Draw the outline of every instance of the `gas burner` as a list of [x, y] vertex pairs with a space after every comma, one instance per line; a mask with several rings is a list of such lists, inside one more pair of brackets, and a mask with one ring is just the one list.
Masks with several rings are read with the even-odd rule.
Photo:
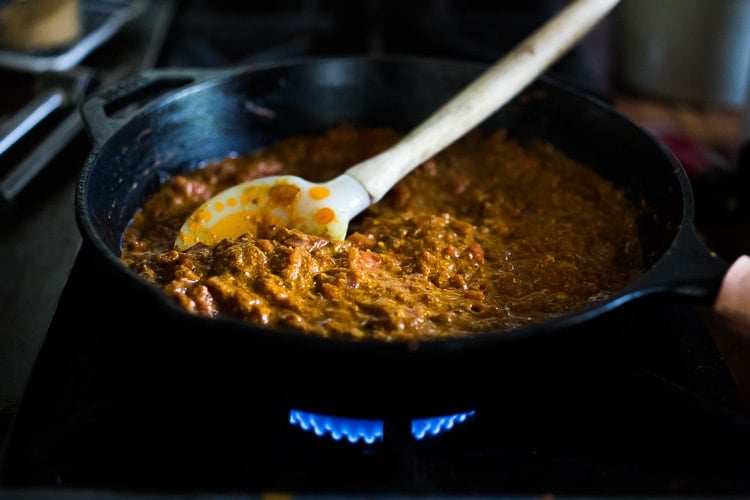
[[[289, 413], [289, 424], [297, 426], [304, 431], [311, 432], [320, 437], [329, 437], [336, 441], [345, 441], [355, 444], [361, 441], [369, 446], [391, 438], [391, 435], [386, 436], [385, 431], [401, 423], [390, 419], [366, 419], [332, 416], [292, 409]], [[435, 417], [406, 419], [403, 423], [409, 427], [411, 439], [418, 441], [437, 436], [452, 430], [455, 426], [465, 423], [476, 414], [475, 410], [465, 412]], [[403, 431], [393, 433], [399, 435], [404, 435]]]

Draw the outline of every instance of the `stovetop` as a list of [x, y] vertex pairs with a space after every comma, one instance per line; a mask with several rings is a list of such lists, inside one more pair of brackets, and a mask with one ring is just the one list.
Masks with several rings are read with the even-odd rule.
[[[270, 374], [253, 372], [253, 355], [247, 356], [248, 376], [230, 379], [219, 366], [180, 357], [158, 332], [169, 325], [136, 312], [141, 304], [125, 291], [110, 296], [111, 277], [85, 244], [77, 253], [11, 430], [0, 471], [3, 486], [21, 491], [54, 488], [58, 491], [169, 494], [185, 492], [372, 495], [647, 494], [750, 494], [750, 416], [740, 403], [737, 391], [696, 305], [666, 302], [643, 318], [631, 318], [617, 348], [598, 355], [581, 375], [561, 387], [514, 401], [487, 401], [437, 415], [349, 417], [344, 410], [335, 414], [311, 414], [308, 408], [283, 403], [264, 382]], [[509, 47], [560, 3], [555, 1], [509, 2], [501, 13], [482, 1], [462, 3], [463, 10], [451, 1], [408, 3], [388, 9], [384, 2], [279, 2], [275, 8], [235, 11], [232, 2], [181, 1], [157, 66], [216, 66], [304, 55], [396, 53], [490, 61], [498, 56], [489, 46]], [[555, 76], [606, 98], [608, 89], [591, 76], [580, 53], [575, 51], [553, 69]]]
[[[603, 355], [581, 376], [554, 392], [508, 402], [501, 400], [443, 414], [393, 417], [310, 414], [307, 408], [280, 404], [263, 379], [274, 374], [247, 372], [247, 378], [231, 379], [216, 365], [181, 358], [158, 332], [167, 325], [134, 312], [139, 298], [102, 294], [112, 276], [97, 266], [93, 251], [84, 246], [78, 255], [36, 365], [6, 453], [3, 481], [12, 488], [60, 488], [76, 491], [95, 489], [158, 494], [175, 492], [337, 494], [441, 494], [733, 494], [750, 492], [750, 454], [750, 417], [739, 407], [736, 390], [694, 306], [664, 304], [662, 314], [648, 319], [648, 330], [628, 332], [618, 348]], [[251, 367], [256, 359], [248, 352], [247, 365]]]

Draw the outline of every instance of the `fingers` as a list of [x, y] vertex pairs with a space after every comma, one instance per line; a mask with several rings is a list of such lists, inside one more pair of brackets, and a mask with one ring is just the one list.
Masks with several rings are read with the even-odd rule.
[[718, 314], [738, 333], [750, 337], [750, 256], [744, 254], [732, 264], [726, 274], [714, 305], [714, 311]]

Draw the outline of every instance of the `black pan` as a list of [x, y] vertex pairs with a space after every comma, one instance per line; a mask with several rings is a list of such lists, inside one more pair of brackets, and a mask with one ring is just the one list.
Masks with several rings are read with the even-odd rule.
[[[426, 413], [440, 410], [449, 403], [457, 408], [475, 405], [483, 397], [511, 399], [536, 394], [581, 371], [633, 328], [644, 328], [643, 318], [658, 312], [660, 301], [676, 299], [710, 305], [728, 265], [705, 247], [693, 225], [693, 200], [689, 180], [675, 157], [653, 137], [601, 101], [544, 77], [481, 125], [489, 130], [504, 127], [521, 140], [541, 137], [624, 188], [634, 200], [644, 200], [652, 212], [638, 221], [647, 270], [640, 278], [605, 301], [546, 322], [511, 331], [486, 333], [470, 338], [413, 343], [360, 342], [311, 338], [293, 332], [274, 331], [234, 320], [193, 316], [177, 307], [158, 290], [121, 264], [118, 258], [123, 231], [137, 209], [165, 178], [234, 152], [244, 153], [288, 136], [319, 131], [343, 119], [360, 126], [389, 126], [406, 133], [485, 69], [480, 65], [435, 60], [354, 58], [349, 59], [314, 59], [227, 69], [167, 69], [144, 72], [114, 88], [92, 95], [82, 106], [82, 115], [95, 145], [82, 170], [75, 200], [77, 220], [86, 245], [91, 245], [113, 274], [111, 286], [142, 297], [143, 311], [123, 311], [123, 315], [144, 315], [144, 326], [158, 324], [153, 337], [169, 344], [173, 353], [236, 382], [258, 376], [269, 379], [278, 395], [309, 409], [343, 401], [352, 412], [397, 411]], [[162, 320], [149, 324], [151, 315]]]

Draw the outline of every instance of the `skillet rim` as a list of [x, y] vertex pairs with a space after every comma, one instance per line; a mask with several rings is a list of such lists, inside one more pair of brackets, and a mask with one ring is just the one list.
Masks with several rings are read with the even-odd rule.
[[[466, 350], [468, 344], [476, 349], [482, 349], [490, 345], [514, 343], [524, 339], [537, 338], [556, 333], [560, 330], [576, 326], [617, 309], [623, 305], [655, 292], [644, 278], [661, 262], [669, 260], [670, 251], [681, 234], [693, 232], [694, 203], [689, 179], [676, 157], [650, 133], [608, 104], [586, 92], [549, 75], [542, 75], [528, 87], [539, 84], [565, 93], [587, 105], [596, 107], [614, 119], [621, 121], [655, 146], [670, 164], [681, 188], [682, 214], [672, 240], [661, 256], [634, 281], [601, 301], [544, 321], [508, 330], [489, 331], [455, 338], [388, 342], [371, 339], [356, 340], [313, 336], [290, 330], [264, 327], [228, 317], [215, 318], [202, 316], [186, 311], [167, 298], [157, 286], [145, 280], [124, 265], [100, 236], [92, 222], [93, 216], [88, 207], [89, 176], [96, 167], [104, 146], [139, 116], [153, 112], [165, 103], [248, 74], [303, 65], [338, 64], [430, 64], [480, 71], [488, 65], [469, 61], [415, 56], [353, 56], [349, 57], [306, 57], [226, 68], [182, 68], [147, 70], [142, 73], [147, 75], [194, 73], [199, 75], [197, 81], [174, 90], [147, 103], [121, 123], [104, 139], [94, 140], [94, 145], [82, 168], [76, 188], [75, 201], [76, 220], [85, 241], [94, 245], [97, 254], [101, 256], [127, 280], [146, 290], [160, 310], [166, 311], [177, 319], [195, 324], [197, 328], [219, 329], [223, 332], [233, 332], [244, 337], [249, 331], [309, 345], [352, 346], [351, 349], [371, 349], [374, 344], [377, 348], [410, 352]], [[104, 89], [87, 98], [85, 102], [107, 93], [109, 89]], [[93, 134], [84, 112], [84, 119], [89, 133]]]

